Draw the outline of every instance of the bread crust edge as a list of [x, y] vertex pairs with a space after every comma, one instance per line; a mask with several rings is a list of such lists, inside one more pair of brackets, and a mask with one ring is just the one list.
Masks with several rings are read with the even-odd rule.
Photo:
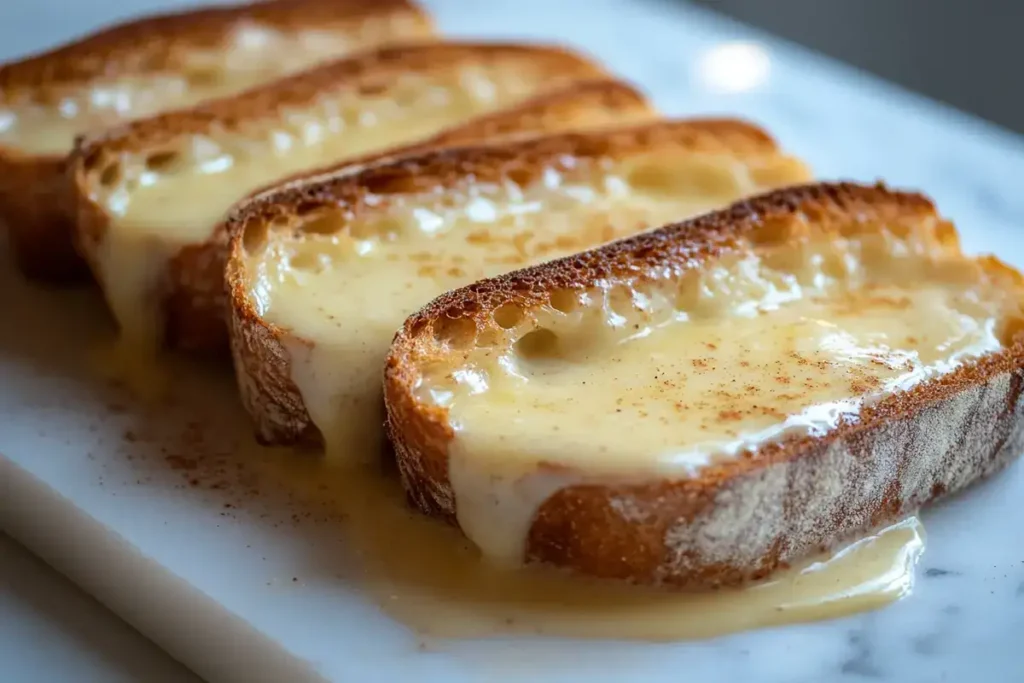
[[0, 222], [6, 225], [15, 264], [24, 276], [34, 281], [56, 285], [77, 284], [88, 280], [89, 271], [73, 245], [73, 216], [68, 204], [64, 159], [58, 156], [33, 156], [23, 155], [0, 148]]

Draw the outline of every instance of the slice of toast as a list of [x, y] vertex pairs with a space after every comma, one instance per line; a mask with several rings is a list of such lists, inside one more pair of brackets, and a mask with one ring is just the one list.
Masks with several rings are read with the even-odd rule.
[[778, 567], [953, 493], [1004, 466], [1024, 449], [1024, 277], [993, 258], [964, 256], [953, 228], [925, 197], [876, 187], [825, 184], [782, 189], [708, 215], [446, 293], [409, 318], [394, 339], [384, 375], [389, 430], [406, 490], [419, 509], [457, 524], [487, 555], [504, 562], [540, 561], [595, 576], [700, 588], [762, 578]]
[[[151, 311], [162, 328], [162, 343], [190, 352], [219, 353], [228, 350], [223, 279], [228, 240], [225, 223], [219, 222], [191, 240], [166, 243], [166, 264], [155, 264], [152, 276], [165, 269], [157, 290], [145, 293], [146, 299], [136, 299], [133, 305]], [[644, 96], [629, 84], [607, 79], [574, 82], [488, 114], [466, 120], [411, 146], [387, 150], [388, 155], [405, 154], [424, 149], [475, 140], [493, 140], [518, 134], [552, 132], [569, 128], [585, 129], [612, 125], [617, 122], [637, 122], [654, 118], [657, 114]], [[91, 179], [83, 175], [78, 195], [85, 215], [81, 221], [82, 227], [97, 226], [100, 231], [111, 218], [86, 195]], [[325, 173], [337, 172], [345, 165], [364, 163], [385, 152], [375, 152], [361, 159], [351, 159], [312, 171], [305, 170], [288, 179], [274, 182], [274, 186]], [[416, 109], [406, 109], [387, 133], [387, 141], [399, 143], [415, 134], [416, 126], [403, 126], [404, 120], [418, 115]], [[552, 74], [538, 83], [542, 89], [561, 82], [562, 67], [552, 67]], [[427, 62], [416, 59], [417, 50], [405, 52], [410, 62], [422, 69]], [[514, 80], [522, 77], [522, 69], [510, 68], [508, 72]], [[407, 78], [402, 68], [389, 71], [397, 79]], [[462, 53], [471, 63], [474, 50], [467, 47]], [[571, 63], [566, 71], [571, 79], [577, 65]], [[439, 44], [426, 51], [432, 55], [443, 49]], [[352, 147], [366, 150], [370, 146], [364, 141]], [[504, 85], [499, 76], [494, 82], [503, 91]], [[450, 118], [456, 121], [463, 113], [455, 111]], [[372, 106], [379, 98], [375, 95], [365, 106]], [[359, 106], [358, 95], [352, 106]], [[442, 70], [437, 78], [446, 78]]]
[[391, 337], [406, 315], [434, 296], [453, 287], [633, 233], [679, 216], [692, 215], [763, 189], [805, 180], [809, 174], [802, 163], [782, 153], [766, 132], [735, 120], [680, 120], [588, 132], [563, 133], [489, 146], [453, 148], [398, 158], [264, 194], [238, 209], [229, 221], [233, 237], [226, 273], [230, 293], [232, 349], [244, 404], [254, 418], [258, 438], [267, 443], [325, 442], [329, 451], [355, 460], [376, 452], [382, 441], [383, 408], [379, 376]]
[[16, 260], [26, 274], [43, 280], [70, 281], [86, 272], [72, 246], [69, 219], [64, 211], [62, 162], [77, 135], [134, 118], [236, 92], [329, 59], [386, 42], [427, 38], [433, 31], [428, 16], [410, 0], [268, 0], [248, 4], [206, 7], [180, 13], [153, 16], [114, 26], [48, 52], [0, 66], [0, 223], [7, 223]]

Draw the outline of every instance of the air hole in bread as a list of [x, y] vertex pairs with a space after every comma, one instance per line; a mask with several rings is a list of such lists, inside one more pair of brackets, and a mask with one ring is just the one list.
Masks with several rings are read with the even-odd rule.
[[799, 245], [764, 250], [761, 255], [761, 260], [764, 266], [772, 270], [789, 273], [799, 274], [807, 269], [809, 257]]
[[160, 172], [169, 170], [180, 158], [180, 154], [175, 151], [165, 151], [153, 153], [146, 157], [145, 164], [147, 170], [152, 171]]
[[679, 183], [679, 179], [673, 176], [673, 171], [669, 168], [651, 163], [639, 165], [628, 173], [626, 180], [629, 185], [637, 191], [650, 193], [661, 194], [673, 191]]
[[308, 200], [299, 202], [295, 207], [293, 212], [296, 216], [303, 217], [318, 212], [324, 208], [324, 204], [316, 201], [310, 201]]
[[99, 179], [100, 184], [106, 188], [114, 187], [122, 178], [122, 167], [119, 162], [115, 161], [105, 167], [100, 174]]
[[536, 174], [534, 170], [525, 166], [519, 166], [509, 169], [506, 173], [506, 177], [513, 183], [521, 187], [525, 187], [532, 181]]
[[689, 313], [697, 309], [700, 303], [701, 293], [703, 285], [699, 271], [695, 269], [686, 272], [679, 277], [676, 287], [674, 306], [677, 311]]
[[539, 328], [525, 335], [514, 344], [513, 350], [517, 357], [526, 361], [539, 361], [556, 359], [560, 357], [560, 347], [558, 335], [548, 328]]
[[221, 70], [211, 66], [203, 67], [195, 66], [186, 73], [186, 79], [191, 87], [209, 87], [220, 84], [223, 79]]
[[417, 176], [398, 171], [390, 171], [386, 169], [364, 176], [362, 183], [368, 194], [396, 194], [413, 193], [418, 190]]
[[754, 225], [752, 229], [745, 234], [751, 244], [755, 246], [766, 245], [781, 245], [786, 243], [795, 232], [796, 222], [789, 217], [779, 219], [767, 219], [760, 223]]
[[856, 237], [860, 247], [860, 261], [869, 264], [882, 264], [889, 260], [900, 251], [902, 244], [888, 230], [880, 230], [870, 233], [863, 233]]
[[290, 217], [279, 214], [268, 220], [266, 228], [268, 232], [277, 234], [291, 232], [294, 224]]
[[468, 318], [454, 318], [444, 317], [433, 322], [433, 337], [438, 343], [451, 348], [460, 349], [467, 348], [472, 345], [476, 337], [476, 326], [473, 320]]
[[391, 240], [397, 237], [401, 232], [401, 223], [396, 217], [385, 217], [378, 220], [362, 220], [354, 221], [348, 225], [350, 234], [354, 239], [361, 240], [375, 239], [386, 240]]
[[[886, 231], [893, 237], [898, 240], [903, 241], [910, 239], [913, 234], [923, 235], [930, 235], [934, 232], [931, 230], [921, 230], [919, 225], [913, 228], [909, 225], [904, 223], [891, 222], [885, 225]], [[928, 227], [934, 229], [934, 224], [930, 220]]]
[[689, 194], [717, 196], [732, 196], [742, 193], [743, 188], [739, 186], [735, 169], [721, 163], [696, 160], [686, 164], [676, 164], [671, 166], [651, 160], [641, 162], [627, 174], [626, 181], [636, 192], [657, 196], [674, 196], [685, 193]]
[[409, 336], [414, 338], [420, 336], [428, 325], [429, 321], [422, 318], [418, 318], [412, 325], [409, 331]]
[[841, 281], [846, 279], [850, 274], [850, 265], [847, 261], [845, 253], [838, 250], [830, 250], [821, 255], [820, 268], [822, 273], [827, 277], [832, 279]]
[[[86, 173], [92, 173], [101, 165], [107, 161], [108, 157], [101, 149], [92, 148], [86, 153], [83, 159], [83, 167]], [[80, 143], [84, 136], [78, 136], [75, 143]]]
[[624, 285], [616, 285], [608, 292], [608, 305], [612, 312], [619, 316], [628, 320], [636, 317], [638, 307], [634, 297], [634, 291], [631, 287]]
[[[143, 74], [150, 73], [159, 73], [166, 68], [165, 56], [161, 50], [151, 49], [145, 51], [138, 55], [134, 61], [133, 68], [135, 73]], [[98, 54], [95, 59], [103, 59]]]
[[256, 254], [263, 250], [267, 243], [268, 233], [268, 224], [264, 221], [255, 220], [257, 221], [251, 221], [245, 225], [242, 237], [243, 248], [250, 254]]
[[451, 94], [444, 89], [438, 89], [429, 93], [422, 93], [415, 87], [402, 87], [390, 93], [387, 98], [389, 102], [402, 109], [410, 109], [425, 106], [442, 106], [451, 102]]
[[1024, 342], [1024, 318], [1016, 316], [1011, 316], [1003, 320], [998, 331], [999, 342], [1005, 346], [1012, 346], [1015, 340]]
[[323, 211], [319, 214], [310, 215], [299, 224], [299, 231], [304, 234], [311, 235], [327, 235], [336, 233], [340, 228], [340, 218], [335, 212], [327, 211]]
[[312, 250], [304, 250], [293, 255], [289, 260], [289, 265], [294, 269], [312, 273], [317, 273], [323, 271], [323, 263], [317, 253]]
[[358, 93], [360, 96], [369, 97], [382, 94], [387, 90], [387, 84], [382, 82], [372, 82], [361, 83], [358, 87]]
[[551, 307], [558, 311], [566, 314], [574, 312], [578, 308], [580, 301], [579, 295], [575, 290], [567, 289], [560, 289], [551, 292], [549, 300]]
[[493, 312], [493, 316], [495, 323], [500, 327], [504, 329], [510, 329], [515, 327], [522, 321], [524, 314], [522, 307], [509, 303], [501, 306]]

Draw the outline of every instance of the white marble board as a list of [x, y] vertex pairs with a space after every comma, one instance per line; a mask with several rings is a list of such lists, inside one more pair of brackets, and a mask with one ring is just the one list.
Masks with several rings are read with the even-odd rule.
[[[760, 631], [705, 642], [656, 644], [520, 639], [426, 643], [388, 618], [344, 579], [345, 561], [333, 525], [314, 518], [292, 519], [288, 506], [250, 497], [240, 510], [231, 488], [186, 485], [188, 474], [167, 467], [167, 453], [187, 451], [193, 423], [216, 424], [218, 446], [229, 450], [248, 435], [228, 378], [205, 367], [179, 373], [180, 406], [152, 423], [127, 400], [100, 386], [85, 368], [83, 351], [113, 334], [94, 292], [43, 292], [24, 285], [4, 263], [0, 278], [0, 526], [212, 683], [399, 680], [438, 681], [853, 681], [1024, 681], [1024, 517], [1024, 465], [1013, 466], [1007, 473], [924, 515], [930, 540], [913, 597], [880, 612], [824, 623]], [[563, 39], [584, 48], [648, 90], [666, 113], [739, 114], [767, 126], [787, 148], [809, 160], [822, 178], [879, 179], [927, 191], [958, 224], [968, 249], [994, 253], [1024, 267], [1024, 140], [717, 17], [665, 0], [428, 0], [443, 30], [456, 35]], [[138, 0], [101, 6], [107, 19], [160, 5], [158, 0]], [[126, 441], [125, 434], [148, 429], [147, 439]]]

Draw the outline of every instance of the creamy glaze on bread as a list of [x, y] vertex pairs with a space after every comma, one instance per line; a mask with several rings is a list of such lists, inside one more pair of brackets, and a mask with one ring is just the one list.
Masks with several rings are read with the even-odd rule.
[[[129, 345], [157, 347], [167, 333], [178, 346], [198, 348], [208, 325], [192, 313], [203, 307], [210, 292], [221, 291], [221, 276], [201, 279], [211, 269], [201, 260], [208, 252], [196, 249], [214, 238], [216, 227], [234, 203], [257, 189], [298, 172], [415, 141], [472, 118], [580, 80], [603, 77], [603, 69], [582, 56], [551, 46], [437, 42], [379, 49], [326, 65], [228, 98], [137, 122], [79, 141], [69, 166], [75, 183], [79, 245], [94, 270]], [[162, 309], [167, 301], [176, 305], [167, 322]]]
[[[706, 587], [764, 577], [782, 565], [899, 516], [1000, 469], [1024, 449], [1024, 339], [1021, 335], [1024, 277], [991, 257], [972, 259], [961, 254], [954, 228], [920, 195], [841, 183], [796, 187], [764, 195], [705, 216], [445, 294], [408, 319], [396, 337], [384, 374], [389, 429], [406, 489], [419, 509], [454, 523], [462, 519], [451, 477], [452, 446], [459, 438], [444, 402], [430, 398], [434, 380], [489, 349], [501, 352], [552, 320], [606, 304], [639, 327], [653, 315], [672, 314], [677, 322], [717, 315], [729, 326], [728, 306], [741, 304], [751, 282], [749, 255], [762, 254], [758, 276], [806, 276], [808, 288], [825, 287], [848, 268], [879, 268], [912, 292], [922, 282], [942, 285], [966, 307], [980, 302], [992, 312], [988, 352], [961, 358], [901, 390], [894, 389], [843, 413], [826, 430], [782, 431], [737, 452], [676, 468], [655, 461], [619, 462], [615, 472], [597, 451], [589, 468], [585, 452], [541, 462], [513, 486], [528, 487], [535, 477], [556, 479], [526, 524], [522, 559], [552, 564], [585, 574], [644, 582]], [[735, 357], [729, 370], [702, 366], [694, 371], [731, 372], [743, 380], [742, 357]], [[495, 453], [464, 453], [487, 467]], [[654, 427], [638, 417], [632, 433]], [[677, 352], [701, 359], [700, 351], [684, 347]], [[742, 419], [724, 408], [720, 420]], [[905, 306], [900, 296], [879, 305]], [[852, 396], [873, 390], [851, 385]], [[742, 270], [719, 270], [730, 263]]]
[[0, 66], [0, 219], [8, 225], [18, 263], [27, 274], [46, 279], [67, 280], [85, 272], [70, 243], [62, 160], [77, 135], [122, 121], [224, 95], [340, 55], [387, 41], [421, 39], [433, 33], [429, 18], [410, 0], [266, 0], [248, 4], [205, 7], [179, 13], [153, 16], [108, 28], [47, 52]]
[[[272, 192], [292, 183], [314, 182], [316, 177], [340, 172], [362, 164], [379, 162], [385, 157], [407, 156], [440, 147], [481, 142], [493, 143], [502, 140], [568, 130], [587, 130], [656, 118], [657, 112], [642, 94], [630, 85], [617, 80], [602, 79], [582, 82], [531, 98], [518, 105], [480, 116], [445, 130], [425, 141], [336, 165], [302, 173], [255, 193]], [[228, 307], [223, 278], [230, 236], [227, 222], [221, 222], [207, 242], [182, 249], [171, 263], [171, 290], [165, 306], [168, 343], [190, 352], [217, 353], [228, 348], [226, 319]]]
[[[806, 166], [782, 152], [762, 129], [736, 120], [678, 120], [580, 133], [563, 133], [495, 145], [439, 150], [390, 160], [267, 193], [240, 207], [230, 220], [233, 236], [227, 274], [230, 289], [232, 347], [244, 403], [256, 421], [258, 438], [270, 442], [322, 441], [353, 454], [373, 451], [383, 413], [376, 376], [391, 334], [408, 312], [437, 293], [488, 273], [499, 273], [661, 224], [667, 216], [691, 215], [759, 190], [807, 179]], [[341, 361], [331, 356], [338, 347], [364, 350], [366, 355]], [[358, 282], [330, 281], [359, 271]], [[278, 285], [289, 303], [281, 305], [273, 299]], [[338, 403], [352, 402], [352, 410], [337, 410]], [[349, 373], [335, 385], [332, 374]], [[353, 427], [352, 440], [342, 433]], [[366, 333], [367, 339], [347, 338]]]

